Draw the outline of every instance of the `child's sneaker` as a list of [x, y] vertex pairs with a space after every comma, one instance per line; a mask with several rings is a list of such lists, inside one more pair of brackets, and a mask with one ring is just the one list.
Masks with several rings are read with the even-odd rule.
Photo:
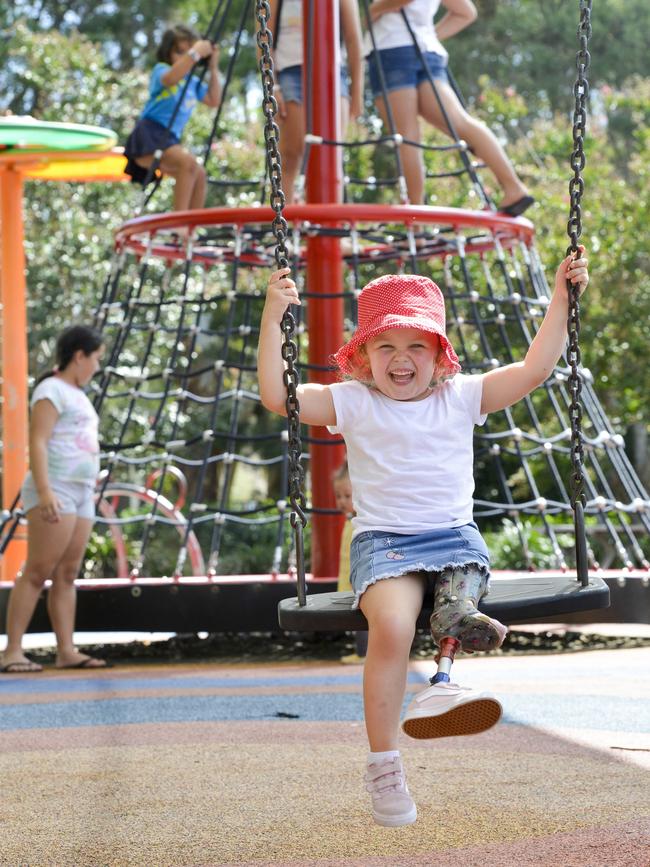
[[383, 826], [394, 827], [414, 823], [417, 818], [417, 809], [406, 784], [405, 775], [400, 756], [396, 756], [368, 765], [365, 776], [366, 788], [372, 797], [373, 817], [376, 823]]
[[428, 687], [417, 695], [408, 707], [401, 726], [403, 731], [411, 737], [421, 739], [478, 734], [494, 726], [502, 716], [502, 706], [494, 696], [487, 692], [480, 692], [451, 683], [439, 683]]

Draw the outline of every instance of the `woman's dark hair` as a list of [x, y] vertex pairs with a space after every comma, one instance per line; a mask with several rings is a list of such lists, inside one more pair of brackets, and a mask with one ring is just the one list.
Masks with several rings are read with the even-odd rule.
[[177, 25], [166, 30], [162, 37], [156, 56], [157, 61], [162, 63], [171, 64], [171, 52], [177, 49], [179, 43], [184, 42], [189, 42], [193, 45], [199, 38], [198, 34], [191, 28], [184, 25]]
[[56, 345], [56, 367], [39, 377], [37, 384], [58, 372], [63, 371], [72, 360], [76, 352], [80, 350], [87, 356], [99, 349], [104, 343], [102, 335], [93, 328], [82, 325], [74, 325], [67, 328], [59, 335]]

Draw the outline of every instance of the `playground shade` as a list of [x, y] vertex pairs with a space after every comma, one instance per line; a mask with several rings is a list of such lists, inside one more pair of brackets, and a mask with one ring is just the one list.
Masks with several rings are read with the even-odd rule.
[[115, 146], [117, 139], [115, 133], [108, 129], [91, 125], [71, 124], [42, 121], [29, 117], [10, 117], [0, 118], [0, 152], [10, 149], [26, 150], [38, 152], [51, 150], [66, 151], [84, 150], [99, 151], [107, 150]]
[[24, 172], [24, 178], [33, 180], [81, 182], [130, 180], [129, 176], [124, 174], [126, 160], [120, 148], [110, 153], [93, 155], [90, 159], [87, 155], [77, 157], [70, 155], [61, 156], [52, 155], [35, 165], [31, 164]]

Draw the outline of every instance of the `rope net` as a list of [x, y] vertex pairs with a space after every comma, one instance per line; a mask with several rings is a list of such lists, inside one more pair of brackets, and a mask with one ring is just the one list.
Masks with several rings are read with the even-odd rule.
[[[255, 353], [266, 282], [273, 263], [274, 241], [266, 209], [211, 209], [195, 215], [184, 242], [170, 241], [170, 231], [181, 232], [182, 214], [134, 221], [119, 232], [113, 270], [95, 320], [107, 338], [107, 354], [101, 379], [93, 385], [101, 422], [103, 472], [100, 489], [105, 504], [100, 518], [126, 555], [119, 565], [133, 575], [275, 573], [292, 568], [287, 499], [287, 423], [262, 408], [257, 390]], [[344, 304], [346, 331], [354, 329], [357, 292], [371, 279], [385, 273], [404, 271], [428, 275], [440, 285], [447, 302], [449, 336], [467, 373], [481, 372], [522, 358], [543, 317], [550, 294], [528, 223], [484, 212], [423, 208], [417, 212], [418, 232], [412, 230], [413, 210], [395, 206], [309, 206], [287, 208], [290, 263], [303, 298], [296, 325], [302, 381], [328, 366], [328, 358], [308, 362], [310, 308], [316, 301], [305, 278], [309, 246], [316, 237], [339, 238], [345, 291], [317, 297], [319, 306]], [[476, 489], [475, 515], [483, 530], [501, 536], [502, 565], [516, 569], [573, 568], [570, 490], [569, 367], [562, 363], [544, 385], [511, 409], [491, 415], [475, 437]], [[622, 437], [614, 432], [592, 388], [589, 370], [583, 369], [585, 482], [589, 561], [592, 568], [645, 569], [650, 565], [639, 541], [650, 529], [648, 497], [627, 458]], [[334, 510], [318, 507], [328, 496], [312, 487], [308, 453], [304, 454], [308, 511], [335, 515]], [[341, 442], [317, 429], [303, 429], [303, 443]]]

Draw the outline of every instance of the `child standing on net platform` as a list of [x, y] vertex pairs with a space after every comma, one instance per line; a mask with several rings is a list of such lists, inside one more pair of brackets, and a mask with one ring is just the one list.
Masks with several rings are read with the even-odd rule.
[[[371, 89], [384, 124], [389, 128], [388, 109], [384, 101], [383, 84], [397, 132], [410, 141], [421, 142], [420, 117], [450, 137], [453, 132], [491, 169], [504, 193], [499, 211], [514, 217], [523, 214], [534, 202], [494, 133], [466, 111], [450, 83], [447, 71], [447, 50], [442, 44], [470, 25], [477, 18], [477, 10], [472, 0], [374, 0], [369, 9], [372, 22], [376, 52], [369, 37], [366, 42]], [[405, 145], [400, 151], [410, 204], [423, 204], [425, 173], [422, 151], [413, 145]], [[441, 5], [445, 10], [443, 17], [434, 26], [434, 17]], [[413, 37], [417, 42], [420, 52], [416, 48]], [[380, 65], [384, 80], [382, 85]]]
[[[511, 406], [549, 378], [565, 346], [568, 303], [567, 279], [584, 290], [588, 282], [587, 261], [582, 247], [577, 257], [566, 257], [557, 270], [552, 301], [524, 360], [477, 375], [461, 375], [459, 361], [446, 335], [443, 293], [429, 278], [413, 275], [387, 275], [371, 281], [359, 295], [357, 332], [334, 356], [338, 367], [350, 380], [330, 385], [310, 383], [297, 388], [302, 422], [324, 426], [345, 438], [356, 517], [351, 552], [351, 582], [370, 629], [364, 673], [364, 715], [370, 750], [365, 780], [372, 799], [372, 816], [379, 825], [396, 826], [415, 822], [418, 813], [407, 786], [398, 747], [400, 717], [415, 626], [429, 582], [433, 582], [434, 608], [430, 626], [436, 643], [453, 636], [466, 651], [495, 650], [506, 637], [506, 627], [477, 611], [477, 604], [486, 591], [489, 577], [489, 552], [473, 519], [473, 427], [484, 423], [487, 414]], [[301, 303], [288, 268], [271, 275], [260, 329], [258, 375], [262, 403], [270, 410], [286, 416], [280, 322], [287, 305]], [[431, 722], [432, 733], [443, 717], [445, 734], [460, 734], [458, 720], [485, 705], [496, 706], [498, 713], [485, 728], [497, 721], [501, 707], [493, 695], [439, 682], [418, 693], [407, 710], [401, 728], [416, 719], [421, 732]]]
[[[305, 149], [306, 119], [303, 95], [303, 0], [269, 0], [270, 14], [269, 25], [273, 35], [273, 56], [277, 79], [274, 90], [278, 106], [277, 118], [281, 136], [283, 190], [288, 204], [295, 203], [294, 185], [300, 171]], [[340, 103], [340, 118], [341, 134], [344, 139], [350, 117], [356, 119], [363, 112], [363, 71], [361, 30], [357, 0], [338, 0], [341, 30]]]
[[[219, 49], [208, 40], [200, 39], [192, 29], [180, 24], [165, 31], [157, 52], [157, 62], [151, 74], [149, 98], [135, 127], [125, 145], [125, 155], [128, 161], [125, 171], [135, 183], [143, 183], [154, 160], [156, 151], [162, 151], [159, 167], [163, 173], [175, 179], [173, 210], [181, 210], [203, 208], [206, 191], [206, 173], [193, 154], [181, 146], [180, 137], [198, 101], [217, 109], [221, 99], [221, 85], [218, 70]], [[195, 65], [208, 58], [209, 84], [205, 84], [193, 72]], [[175, 109], [189, 75], [189, 79], [180, 108]]]

